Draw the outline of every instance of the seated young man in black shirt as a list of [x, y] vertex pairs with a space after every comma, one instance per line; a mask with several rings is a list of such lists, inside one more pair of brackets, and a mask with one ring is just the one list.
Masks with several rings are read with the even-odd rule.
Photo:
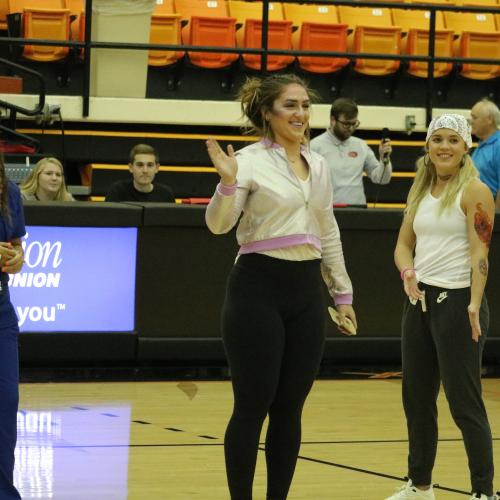
[[129, 169], [132, 175], [132, 179], [118, 181], [112, 184], [110, 189], [105, 198], [105, 201], [114, 202], [130, 201], [145, 202], [175, 202], [175, 197], [170, 187], [166, 185], [158, 183], [153, 183], [156, 174], [159, 170], [159, 159], [158, 154], [154, 148], [148, 145], [140, 144], [133, 147], [130, 153], [130, 158]]

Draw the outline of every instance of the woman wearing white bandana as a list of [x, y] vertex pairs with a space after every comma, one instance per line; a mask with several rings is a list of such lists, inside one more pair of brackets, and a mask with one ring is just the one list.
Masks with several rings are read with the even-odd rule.
[[432, 120], [427, 133], [425, 156], [418, 160], [416, 176], [408, 197], [408, 202], [395, 251], [395, 261], [400, 273], [408, 300], [404, 304], [402, 325], [403, 401], [409, 433], [408, 482], [387, 500], [433, 499], [432, 474], [436, 453], [438, 436], [436, 399], [442, 382], [454, 421], [461, 430], [468, 458], [473, 493], [471, 499], [491, 500], [499, 498], [493, 493], [493, 460], [491, 432], [481, 394], [481, 359], [489, 322], [489, 311], [484, 292], [488, 271], [488, 254], [495, 212], [494, 200], [489, 189], [479, 180], [477, 171], [468, 153], [472, 143], [470, 127], [463, 116], [446, 113]]

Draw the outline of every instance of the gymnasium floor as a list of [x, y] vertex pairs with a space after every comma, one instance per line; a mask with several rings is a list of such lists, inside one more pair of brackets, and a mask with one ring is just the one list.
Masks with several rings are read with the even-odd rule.
[[[18, 415], [19, 433], [15, 479], [23, 499], [88, 500], [227, 500], [222, 444], [225, 425], [231, 411], [232, 397], [230, 382], [182, 382], [41, 383], [21, 385], [20, 411]], [[401, 381], [398, 377], [376, 379], [360, 378], [343, 380], [320, 380], [315, 383], [304, 412], [302, 445], [289, 500], [382, 500], [398, 487], [405, 472], [407, 445], [405, 423], [400, 400]], [[442, 392], [440, 398], [440, 440], [434, 479], [440, 486], [435, 495], [440, 500], [468, 498], [465, 493], [469, 487], [465, 455], [459, 433], [452, 421]], [[493, 432], [496, 464], [500, 468], [500, 379], [486, 378], [483, 382], [484, 395]], [[265, 500], [264, 452], [259, 452], [253, 500]], [[500, 488], [500, 476], [495, 487]]]

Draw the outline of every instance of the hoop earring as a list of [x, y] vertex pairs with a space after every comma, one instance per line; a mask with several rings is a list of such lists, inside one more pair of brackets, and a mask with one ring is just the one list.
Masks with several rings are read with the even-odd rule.
[[429, 167], [431, 164], [431, 162], [430, 157], [428, 153], [425, 153], [423, 161], [425, 167]]
[[467, 154], [464, 154], [462, 157], [460, 164], [460, 168], [461, 168], [465, 165], [466, 159]]

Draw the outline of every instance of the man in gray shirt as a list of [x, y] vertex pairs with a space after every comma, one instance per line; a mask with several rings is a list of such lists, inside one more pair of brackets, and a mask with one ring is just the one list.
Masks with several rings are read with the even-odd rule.
[[366, 142], [352, 135], [360, 123], [358, 119], [358, 109], [355, 102], [347, 98], [339, 98], [334, 101], [331, 108], [331, 120], [330, 127], [322, 134], [311, 141], [311, 149], [324, 157], [329, 168], [333, 189], [333, 200], [335, 204], [366, 205], [366, 198], [363, 185], [363, 173], [364, 171], [375, 184], [386, 184], [390, 182], [392, 171], [392, 167], [389, 157], [392, 151], [390, 140], [386, 138], [382, 140], [379, 146], [379, 155], [380, 161], [376, 159], [375, 155]]

